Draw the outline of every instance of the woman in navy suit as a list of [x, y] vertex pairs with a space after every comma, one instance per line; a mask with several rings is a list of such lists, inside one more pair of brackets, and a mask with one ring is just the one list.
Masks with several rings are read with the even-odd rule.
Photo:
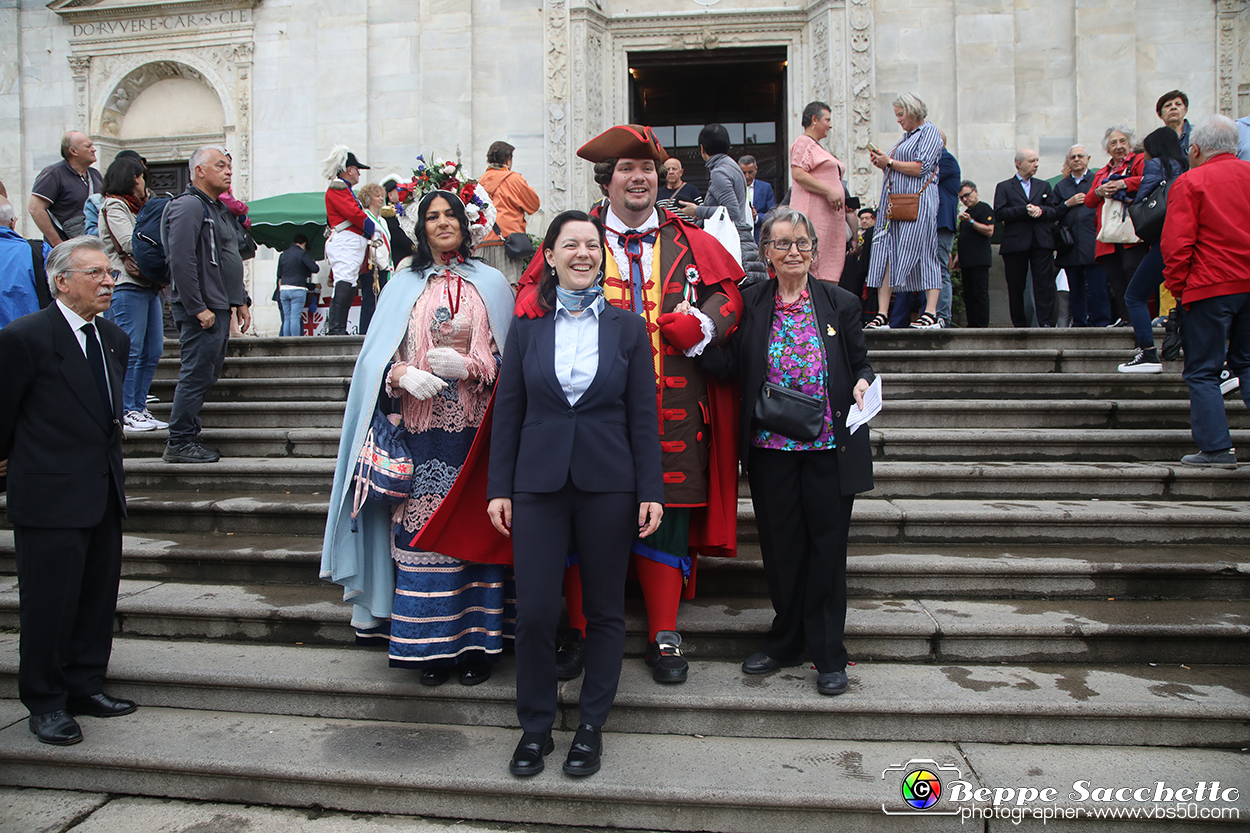
[[547, 267], [537, 287], [545, 314], [537, 318], [516, 317], [508, 336], [495, 397], [488, 486], [489, 517], [501, 534], [512, 535], [517, 594], [517, 710], [523, 734], [509, 765], [513, 775], [530, 777], [544, 770], [544, 756], [555, 749], [551, 734], [557, 708], [556, 635], [564, 570], [569, 552], [578, 553], [587, 619], [585, 677], [581, 688], [579, 725], [563, 769], [568, 775], [585, 776], [600, 770], [601, 732], [616, 694], [624, 650], [624, 587], [632, 539], [649, 535], [658, 527], [663, 511], [664, 491], [652, 354], [643, 318], [605, 304], [601, 287], [605, 229], [599, 221], [580, 211], [567, 211], [554, 218], [542, 245]]

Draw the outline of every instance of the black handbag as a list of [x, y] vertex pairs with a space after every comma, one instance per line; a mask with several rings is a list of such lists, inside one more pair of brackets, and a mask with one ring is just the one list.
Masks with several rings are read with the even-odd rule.
[[523, 232], [510, 233], [505, 238], [497, 223], [493, 227], [494, 233], [503, 240], [505, 253], [510, 260], [521, 260], [528, 264], [535, 254], [536, 249], [529, 235]]
[[1183, 323], [1183, 307], [1178, 301], [1170, 312], [1165, 324], [1165, 336], [1160, 351], [1160, 356], [1166, 361], [1175, 361], [1179, 359], [1182, 353], [1181, 330]]
[[796, 390], [766, 381], [761, 388], [753, 413], [753, 420], [767, 430], [800, 441], [810, 442], [819, 438], [824, 429], [826, 402], [823, 398], [814, 397]]
[[1156, 186], [1144, 202], [1135, 202], [1127, 208], [1138, 237], [1148, 241], [1155, 241], [1161, 238], [1165, 220], [1170, 182], [1165, 179]]
[[1059, 225], [1055, 227], [1054, 239], [1055, 249], [1058, 254], [1065, 254], [1075, 248], [1076, 242], [1071, 230], [1067, 226]]

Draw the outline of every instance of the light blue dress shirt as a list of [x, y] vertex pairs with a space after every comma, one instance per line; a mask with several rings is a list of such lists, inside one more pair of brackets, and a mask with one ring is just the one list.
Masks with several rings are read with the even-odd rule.
[[1021, 184], [1027, 199], [1031, 198], [1031, 184], [1032, 178], [1026, 180], [1017, 173], [1016, 178]]
[[599, 357], [598, 323], [605, 301], [601, 296], [579, 316], [574, 316], [557, 300], [555, 310], [555, 346], [554, 353], [556, 377], [571, 406], [575, 405], [590, 385], [597, 373]]

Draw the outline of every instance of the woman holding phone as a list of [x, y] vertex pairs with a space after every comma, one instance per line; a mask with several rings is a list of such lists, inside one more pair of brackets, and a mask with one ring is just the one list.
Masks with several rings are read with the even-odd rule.
[[517, 710], [523, 733], [509, 765], [513, 776], [533, 776], [545, 769], [544, 757], [555, 749], [551, 733], [557, 710], [556, 637], [565, 564], [570, 551], [578, 554], [587, 620], [585, 676], [580, 693], [580, 724], [563, 768], [571, 776], [589, 776], [600, 769], [601, 734], [618, 687], [625, 639], [624, 587], [632, 539], [651, 535], [663, 516], [664, 489], [651, 349], [643, 318], [603, 302], [604, 227], [581, 211], [565, 211], [553, 220], [542, 245], [547, 266], [537, 286], [543, 316], [515, 319], [509, 333], [495, 398], [488, 485], [490, 522], [503, 534], [512, 536], [517, 594]]

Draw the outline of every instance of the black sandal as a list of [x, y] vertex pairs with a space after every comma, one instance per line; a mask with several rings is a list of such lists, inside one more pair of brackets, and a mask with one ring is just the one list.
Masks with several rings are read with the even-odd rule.
[[874, 329], [889, 328], [889, 317], [882, 313], [877, 313], [864, 327], [864, 329]]

